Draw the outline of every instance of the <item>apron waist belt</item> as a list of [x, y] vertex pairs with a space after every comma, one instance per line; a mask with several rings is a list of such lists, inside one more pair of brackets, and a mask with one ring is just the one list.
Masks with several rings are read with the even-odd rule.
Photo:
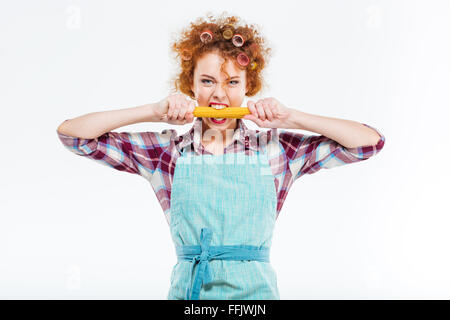
[[[202, 284], [210, 283], [212, 280], [209, 267], [209, 261], [214, 259], [227, 260], [252, 260], [264, 262], [270, 262], [269, 257], [270, 249], [266, 247], [246, 245], [236, 245], [210, 246], [210, 242], [213, 234], [209, 228], [201, 228], [200, 245], [190, 245], [176, 246], [176, 252], [178, 261], [185, 260], [193, 261], [190, 268], [190, 282], [186, 291], [186, 300], [198, 300], [200, 291]], [[193, 281], [192, 275], [193, 269], [198, 263], [198, 269]]]

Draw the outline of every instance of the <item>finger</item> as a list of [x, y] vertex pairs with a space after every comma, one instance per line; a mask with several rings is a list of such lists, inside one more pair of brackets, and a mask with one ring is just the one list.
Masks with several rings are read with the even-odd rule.
[[194, 111], [196, 107], [196, 101], [191, 101], [189, 105], [188, 113], [193, 115]]
[[242, 118], [253, 121], [254, 122], [259, 126], [262, 126], [261, 120], [260, 120], [252, 114], [248, 115], [246, 115]]
[[168, 120], [172, 120], [173, 115], [174, 111], [174, 100], [170, 99], [169, 101], [169, 105], [167, 115]]
[[180, 110], [180, 102], [181, 101], [177, 100], [176, 99], [173, 113], [173, 120], [178, 120], [179, 116], [178, 117]]
[[185, 119], [185, 116], [187, 112], [189, 107], [189, 103], [188, 101], [184, 99], [183, 101], [180, 101], [180, 107], [181, 105], [180, 111], [178, 117], [178, 119], [182, 120]]
[[195, 108], [196, 101], [195, 100], [188, 97], [187, 99], [188, 103], [188, 108], [187, 113], [193, 113], [193, 111]]
[[257, 112], [255, 106], [255, 102], [253, 101], [248, 101], [247, 106], [252, 115], [255, 115], [253, 116], [257, 117]]
[[193, 114], [196, 106], [196, 102], [195, 101], [191, 101], [189, 108], [189, 114], [188, 112], [189, 122], [192, 122], [194, 118], [194, 115]]
[[185, 97], [180, 97], [179, 101], [178, 102], [179, 109], [178, 112], [177, 120], [183, 121], [184, 120], [184, 116], [186, 112], [186, 107], [187, 109]]
[[244, 119], [248, 120], [255, 121], [256, 117], [252, 114], [246, 114], [248, 115], [244, 115], [243, 118]]
[[186, 121], [187, 122], [191, 122], [192, 112], [191, 113], [192, 106], [192, 102], [190, 101], [188, 101], [186, 106], [185, 109], [185, 114], [184, 118]]
[[259, 119], [252, 114], [247, 114], [249, 115], [245, 115], [243, 118], [254, 121], [255, 119]]
[[264, 109], [262, 103], [263, 103], [262, 101], [258, 101], [256, 104], [257, 114], [258, 112], [258, 118], [264, 121], [265, 119], [265, 114]]
[[270, 102], [266, 102], [265, 104], [264, 102], [264, 108], [266, 115], [266, 116], [269, 121], [273, 121], [274, 117], [272, 113], [271, 108]]

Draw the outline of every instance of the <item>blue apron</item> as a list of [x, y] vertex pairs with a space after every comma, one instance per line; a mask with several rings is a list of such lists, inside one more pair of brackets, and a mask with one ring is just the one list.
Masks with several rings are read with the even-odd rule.
[[240, 153], [227, 153], [220, 155], [204, 154], [200, 156], [182, 152], [176, 163], [171, 194], [170, 230], [175, 246], [178, 261], [172, 271], [168, 299], [184, 299], [189, 300], [206, 299], [211, 300], [280, 299], [277, 284], [276, 274], [269, 261], [269, 254], [276, 217], [277, 198], [274, 180], [266, 153], [256, 152], [251, 156]]

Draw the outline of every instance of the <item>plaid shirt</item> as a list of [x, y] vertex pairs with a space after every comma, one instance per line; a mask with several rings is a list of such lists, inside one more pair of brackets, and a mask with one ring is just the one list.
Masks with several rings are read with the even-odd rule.
[[[171, 188], [177, 159], [180, 155], [180, 151], [184, 150], [196, 155], [211, 154], [201, 143], [202, 123], [202, 118], [195, 118], [192, 128], [183, 135], [178, 135], [176, 130], [168, 129], [157, 132], [108, 132], [94, 139], [85, 139], [70, 136], [57, 132], [59, 138], [66, 148], [77, 155], [83, 156], [118, 170], [140, 175], [149, 181], [165, 214], [166, 220], [170, 225], [170, 210]], [[227, 146], [223, 153], [236, 152], [244, 152], [250, 155], [262, 148], [267, 148], [270, 166], [274, 177], [274, 185], [276, 189], [278, 201], [277, 206], [277, 218], [288, 192], [294, 181], [306, 174], [313, 174], [323, 168], [328, 169], [365, 160], [377, 154], [384, 146], [385, 138], [378, 130], [366, 124], [364, 125], [373, 129], [381, 136], [375, 145], [362, 146], [351, 148], [346, 148], [335, 141], [322, 135], [309, 135], [273, 128], [267, 131], [249, 130], [242, 119], [237, 119], [237, 128], [234, 132], [232, 143]]]

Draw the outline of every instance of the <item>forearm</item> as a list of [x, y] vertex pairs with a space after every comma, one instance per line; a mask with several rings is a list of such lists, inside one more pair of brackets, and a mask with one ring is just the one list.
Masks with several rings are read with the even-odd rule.
[[66, 120], [58, 127], [57, 131], [63, 134], [86, 139], [96, 138], [107, 132], [111, 131], [117, 128], [141, 122], [157, 122], [161, 120], [156, 110], [156, 104], [147, 104], [140, 106], [108, 111], [96, 112], [90, 113], [71, 119]]
[[379, 134], [372, 129], [358, 122], [350, 120], [334, 118], [311, 114], [292, 109], [292, 125], [294, 129], [299, 129], [314, 132], [325, 136], [337, 142], [347, 148], [350, 148], [369, 145], [375, 145], [380, 138]]

